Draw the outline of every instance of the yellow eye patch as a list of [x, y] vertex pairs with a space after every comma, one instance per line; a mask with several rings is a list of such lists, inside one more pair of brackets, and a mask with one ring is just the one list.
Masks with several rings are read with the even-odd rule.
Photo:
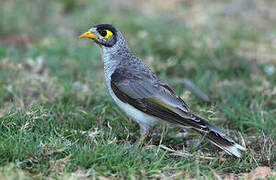
[[114, 34], [110, 31], [108, 30], [104, 30], [106, 31], [106, 35], [103, 37], [107, 39], [108, 38]]

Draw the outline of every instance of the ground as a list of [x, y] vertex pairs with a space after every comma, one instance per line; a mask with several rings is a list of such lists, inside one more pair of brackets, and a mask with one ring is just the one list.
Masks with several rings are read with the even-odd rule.
[[[239, 177], [247, 179], [256, 167], [267, 168], [269, 172], [276, 169], [275, 145], [276, 135], [276, 35], [276, 2], [272, 0], [260, 1], [255, 0], [215, 1], [188, 1], [174, 0], [166, 2], [160, 1], [129, 1], [119, 0], [111, 1], [67, 0], [59, 1], [54, 0], [36, 1], [26, 0], [24, 6], [16, 0], [12, 1], [3, 0], [0, 9], [0, 164], [0, 176], [8, 179], [53, 178], [57, 179], [78, 178], [120, 178], [125, 177], [129, 179], [145, 176], [149, 178], [199, 178], [214, 179]], [[139, 136], [139, 126], [125, 115], [115, 104], [105, 89], [103, 70], [99, 47], [88, 40], [78, 39], [79, 35], [98, 23], [110, 23], [116, 25], [123, 33], [130, 47], [138, 57], [151, 67], [161, 80], [168, 83], [189, 105], [191, 109], [225, 131], [235, 140], [248, 148], [241, 159], [231, 157], [192, 131], [185, 131], [178, 127], [156, 126], [151, 137], [146, 139], [143, 146], [136, 146], [135, 142]], [[191, 82], [205, 93], [211, 99], [207, 102], [202, 100], [186, 87], [187, 81]]]

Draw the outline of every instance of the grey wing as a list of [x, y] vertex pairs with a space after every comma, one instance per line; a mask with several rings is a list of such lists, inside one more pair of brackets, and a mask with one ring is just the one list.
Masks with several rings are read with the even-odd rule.
[[185, 126], [189, 126], [196, 127], [200, 129], [204, 129], [206, 128], [205, 124], [197, 121], [195, 116], [190, 112], [189, 108], [180, 97], [177, 96], [167, 85], [160, 82], [159, 80], [151, 78], [146, 74], [141, 73], [137, 74], [126, 69], [119, 68], [114, 71], [111, 77], [111, 87], [117, 97], [122, 101], [129, 104], [146, 113], [167, 121], [173, 123], [180, 124]]
[[111, 82], [115, 85], [116, 85], [118, 89], [126, 94], [130, 97], [134, 99], [151, 99], [171, 108], [169, 109], [179, 110], [183, 111], [185, 113], [189, 113], [190, 111], [188, 106], [181, 98], [177, 96], [171, 88], [167, 85], [161, 82], [157, 79], [154, 79], [149, 76], [144, 74], [145, 73], [135, 73], [128, 70], [123, 70], [122, 68], [118, 68], [112, 75], [111, 78]]

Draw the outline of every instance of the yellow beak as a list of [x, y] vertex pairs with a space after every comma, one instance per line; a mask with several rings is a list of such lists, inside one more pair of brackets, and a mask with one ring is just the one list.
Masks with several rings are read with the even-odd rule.
[[87, 32], [86, 32], [79, 36], [81, 38], [98, 38], [98, 36], [93, 33], [89, 31]]

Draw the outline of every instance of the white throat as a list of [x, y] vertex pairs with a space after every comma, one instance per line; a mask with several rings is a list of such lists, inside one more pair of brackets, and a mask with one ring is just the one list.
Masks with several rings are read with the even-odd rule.
[[111, 78], [112, 73], [113, 73], [116, 68], [116, 67], [120, 61], [116, 58], [116, 53], [117, 55], [116, 50], [117, 52], [116, 48], [114, 48], [102, 47], [101, 53], [102, 57], [102, 60], [104, 64], [104, 71], [106, 80]]

